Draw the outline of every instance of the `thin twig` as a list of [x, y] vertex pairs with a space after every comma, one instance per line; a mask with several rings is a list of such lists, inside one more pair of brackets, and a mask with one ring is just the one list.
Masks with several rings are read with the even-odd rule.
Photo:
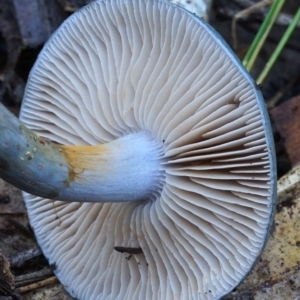
[[35, 247], [28, 250], [21, 252], [18, 253], [14, 255], [9, 256], [8, 259], [12, 268], [17, 268], [22, 266], [26, 261], [39, 256], [42, 254], [42, 253], [40, 249], [41, 248]]
[[48, 277], [53, 276], [53, 272], [51, 268], [49, 267], [47, 267], [43, 269], [35, 272], [26, 274], [24, 275], [16, 276], [15, 279], [15, 287], [17, 288], [27, 285], [35, 283], [45, 279]]
[[272, 0], [263, 0], [259, 2], [249, 7], [248, 7], [234, 15], [232, 22], [232, 27], [231, 31], [233, 40], [233, 47], [236, 51], [237, 47], [237, 31], [236, 27], [237, 23], [238, 20], [243, 18], [244, 16], [249, 15], [259, 10], [263, 7], [270, 5], [272, 2]]
[[54, 276], [51, 277], [46, 279], [29, 285], [22, 287], [16, 289], [16, 292], [21, 293], [21, 294], [24, 293], [37, 289], [41, 287], [57, 283], [58, 281], [56, 277]]
[[[275, 24], [279, 26], [287, 26], [291, 23], [293, 19], [293, 15], [287, 13], [281, 12], [280, 12], [277, 17], [277, 18], [274, 23]], [[228, 8], [230, 7], [223, 8], [222, 8], [221, 4], [220, 7], [217, 7], [218, 12], [221, 16], [230, 19], [232, 19], [241, 11], [234, 8]], [[255, 14], [255, 18], [258, 20], [264, 20], [268, 12], [268, 9], [264, 7], [260, 8]], [[251, 1], [247, 2], [244, 0], [233, 0], [236, 2], [240, 2], [235, 4], [242, 4], [243, 2], [243, 5], [239, 5], [242, 9], [247, 8], [255, 4], [256, 3]], [[247, 14], [248, 15], [244, 15], [240, 18], [238, 19], [245, 21], [249, 19], [249, 15]], [[295, 26], [300, 27], [300, 22]]]
[[28, 213], [24, 212], [16, 212], [2, 211], [1, 213], [0, 211], [0, 216], [8, 216], [6, 215], [11, 216], [24, 216]]
[[234, 3], [243, 8], [246, 8], [254, 5], [255, 3], [254, 1], [248, 0], [233, 0]]
[[286, 92], [289, 89], [293, 86], [296, 81], [300, 79], [300, 75], [296, 75], [298, 76], [295, 76], [282, 88], [266, 103], [267, 107], [269, 110], [276, 106], [277, 103], [282, 97]]

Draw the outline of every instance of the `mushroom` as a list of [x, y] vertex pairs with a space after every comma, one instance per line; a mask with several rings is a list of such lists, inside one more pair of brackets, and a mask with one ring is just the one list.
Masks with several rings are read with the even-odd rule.
[[[167, 2], [147, 0], [135, 1], [124, 0], [112, 1], [105, 0], [94, 2], [72, 15], [56, 32], [42, 50], [30, 74], [19, 119], [35, 134], [26, 132], [21, 155], [17, 152], [15, 160], [26, 165], [36, 166], [38, 170], [21, 172], [24, 195], [30, 221], [39, 244], [50, 263], [56, 266], [55, 273], [68, 292], [78, 299], [218, 299], [229, 292], [245, 278], [261, 253], [267, 237], [273, 210], [276, 180], [273, 142], [268, 118], [261, 93], [256, 84], [220, 36], [210, 26], [187, 11]], [[31, 153], [40, 140], [41, 144], [29, 161], [27, 152]], [[10, 181], [9, 173], [2, 168], [0, 175]]]

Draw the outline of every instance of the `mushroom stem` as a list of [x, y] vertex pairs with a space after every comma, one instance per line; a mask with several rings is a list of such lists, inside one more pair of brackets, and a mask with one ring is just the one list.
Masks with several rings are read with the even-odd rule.
[[92, 146], [64, 146], [53, 143], [40, 137], [25, 126], [0, 103], [0, 177], [8, 182], [29, 193], [41, 197], [64, 201], [113, 202], [131, 201], [149, 199], [161, 184], [163, 177], [163, 172], [161, 168], [162, 147], [148, 135], [144, 133], [135, 133], [120, 138], [110, 143]]

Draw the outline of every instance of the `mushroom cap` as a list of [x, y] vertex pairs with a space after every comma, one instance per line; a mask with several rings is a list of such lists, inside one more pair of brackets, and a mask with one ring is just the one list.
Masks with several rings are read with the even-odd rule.
[[[105, 1], [94, 2], [72, 15], [56, 32], [42, 50], [29, 77], [20, 117], [22, 122], [41, 136], [62, 144], [89, 145], [109, 142], [132, 133], [146, 132], [164, 149], [161, 159], [164, 173], [162, 189], [149, 199], [123, 203], [70, 203], [46, 199], [24, 194], [30, 220], [39, 244], [50, 263], [56, 265], [55, 273], [70, 294], [79, 299], [218, 299], [229, 292], [245, 278], [261, 252], [266, 240], [272, 215], [276, 181], [273, 142], [267, 114], [262, 96], [255, 83], [223, 40], [210, 26], [187, 11], [167, 2], [147, 0], [133, 1], [125, 0]], [[142, 254], [119, 253], [113, 249], [118, 246], [142, 249]]]

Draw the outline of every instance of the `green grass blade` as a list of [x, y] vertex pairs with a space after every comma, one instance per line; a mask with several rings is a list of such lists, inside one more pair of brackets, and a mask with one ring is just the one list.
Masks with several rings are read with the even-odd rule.
[[248, 51], [243, 61], [243, 65], [245, 66], [248, 71], [250, 71], [258, 55], [258, 54], [262, 47], [279, 13], [285, 1], [286, 0], [274, 0], [274, 1], [266, 17], [259, 30]]
[[284, 34], [269, 60], [262, 71], [257, 80], [257, 83], [262, 83], [272, 67], [280, 54], [289, 38], [297, 25], [300, 19], [300, 8], [299, 6], [298, 10], [291, 23], [286, 30]]

